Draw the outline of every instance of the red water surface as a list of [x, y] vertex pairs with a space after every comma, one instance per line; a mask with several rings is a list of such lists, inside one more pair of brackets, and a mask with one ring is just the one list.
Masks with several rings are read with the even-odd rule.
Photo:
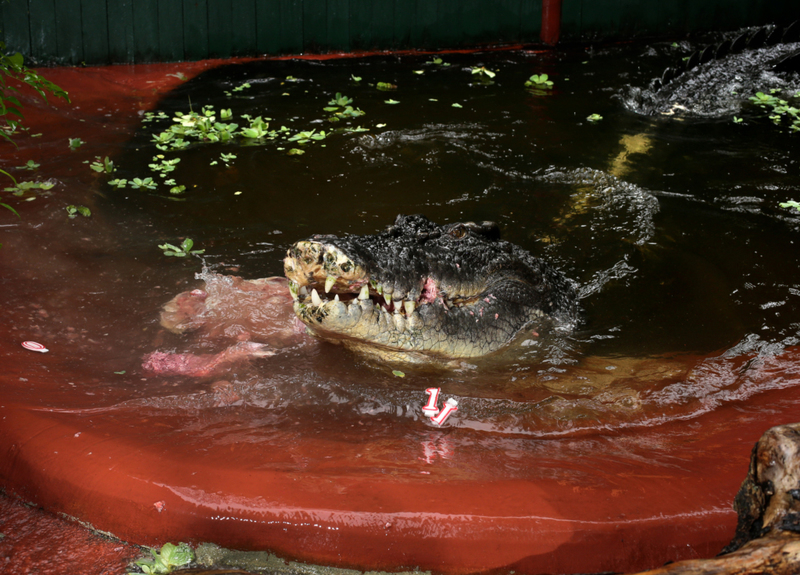
[[[747, 470], [751, 446], [768, 427], [796, 421], [800, 399], [795, 389], [799, 351], [793, 348], [765, 360], [742, 357], [730, 359], [733, 384], [717, 373], [703, 371], [704, 383], [752, 390], [705, 409], [693, 407], [660, 419], [651, 414], [651, 424], [603, 426], [541, 437], [487, 432], [455, 425], [438, 428], [419, 419], [379, 413], [339, 415], [310, 401], [307, 407], [279, 405], [285, 415], [275, 419], [269, 405], [239, 404], [206, 382], [184, 383], [127, 373], [126, 385], [113, 385], [114, 374], [97, 368], [132, 344], [121, 335], [113, 337], [98, 320], [95, 334], [82, 317], [104, 318], [111, 326], [119, 315], [136, 317], [137, 309], [92, 296], [94, 288], [112, 292], [114, 285], [152, 274], [153, 299], [176, 291], [175, 286], [156, 286], [156, 273], [142, 262], [116, 278], [112, 264], [94, 266], [81, 252], [97, 249], [98, 237], [86, 240], [80, 227], [73, 236], [52, 241], [53, 222], [44, 213], [63, 198], [49, 197], [21, 206], [25, 225], [4, 239], [2, 284], [8, 298], [0, 334], [0, 486], [49, 510], [74, 516], [131, 543], [158, 546], [168, 541], [213, 542], [232, 548], [270, 550], [288, 559], [360, 569], [420, 569], [451, 574], [507, 570], [524, 573], [556, 573], [641, 570], [681, 559], [714, 556], [732, 537], [736, 518], [730, 504]], [[27, 120], [32, 132], [47, 131], [48, 140], [25, 140], [12, 160], [65, 155], [65, 139], [79, 137], [91, 143], [81, 159], [128, 138], [139, 120], [138, 111], [152, 109], [159, 95], [181, 81], [173, 73], [189, 76], [217, 63], [46, 70], [47, 76], [70, 92], [74, 105], [41, 106], [29, 98]], [[42, 340], [51, 350], [43, 355], [22, 348], [22, 341]], [[85, 299], [59, 301], [69, 277], [71, 293], [86, 293]], [[704, 358], [681, 358], [686, 371], [702, 364]], [[345, 367], [332, 364], [330, 378]], [[103, 144], [92, 144], [103, 129]]]

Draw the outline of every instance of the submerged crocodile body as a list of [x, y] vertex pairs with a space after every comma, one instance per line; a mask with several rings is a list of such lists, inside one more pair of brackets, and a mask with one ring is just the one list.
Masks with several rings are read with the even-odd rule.
[[744, 103], [758, 92], [780, 92], [786, 97], [792, 97], [800, 87], [800, 20], [785, 28], [769, 26], [747, 31], [693, 53], [677, 66], [666, 68], [660, 77], [652, 80], [647, 88], [631, 87], [623, 98], [628, 106], [639, 113], [650, 115], [718, 117], [740, 112]]
[[296, 243], [288, 250], [284, 263], [296, 314], [313, 335], [386, 361], [429, 362], [485, 356], [506, 347], [521, 331], [541, 329], [547, 324], [572, 322], [576, 315], [576, 294], [571, 282], [551, 266], [517, 246], [500, 239], [498, 227], [491, 222], [438, 225], [421, 216], [398, 216], [393, 225], [377, 235], [341, 237], [318, 235]]

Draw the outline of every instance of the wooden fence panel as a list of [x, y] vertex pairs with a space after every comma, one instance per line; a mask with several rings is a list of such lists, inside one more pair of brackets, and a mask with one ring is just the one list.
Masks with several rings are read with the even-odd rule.
[[135, 62], [151, 62], [159, 59], [161, 53], [159, 42], [158, 0], [134, 0], [133, 7], [134, 58]]
[[157, 8], [158, 46], [160, 57], [156, 60], [163, 61], [179, 61], [185, 59], [184, 38], [185, 34], [183, 6], [182, 2], [169, 2], [159, 1]]
[[[266, 54], [274, 55], [362, 50], [421, 49], [445, 49], [493, 43], [536, 43], [541, 26], [542, 0], [11, 0], [0, 3], [0, 36], [9, 51], [19, 51], [39, 62], [101, 64], [115, 62], [150, 62]], [[799, 0], [658, 0], [563, 0], [561, 38], [565, 40], [685, 34], [694, 30], [731, 29], [774, 22], [785, 25], [800, 17]]]
[[134, 63], [135, 41], [133, 19], [133, 0], [108, 0], [108, 61], [119, 63]]
[[[57, 0], [55, 4], [55, 18], [58, 23], [55, 32], [58, 48], [57, 60], [73, 64], [80, 64], [84, 62], [84, 51], [80, 0]], [[16, 2], [11, 4], [20, 6], [21, 2]]]
[[209, 27], [208, 4], [207, 0], [183, 0], [184, 32], [184, 55], [187, 60], [195, 60], [204, 59], [209, 57]]
[[37, 61], [46, 60], [50, 58], [52, 54], [58, 54], [58, 45], [55, 32], [56, 28], [55, 0], [30, 0], [29, 6], [30, 55]]

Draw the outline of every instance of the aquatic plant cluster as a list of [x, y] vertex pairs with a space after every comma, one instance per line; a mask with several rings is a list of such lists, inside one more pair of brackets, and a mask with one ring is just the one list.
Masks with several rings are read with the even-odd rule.
[[[260, 115], [243, 114], [236, 119], [232, 108], [217, 109], [212, 105], [203, 105], [200, 110], [177, 111], [172, 118], [163, 111], [144, 113], [143, 124], [171, 121], [169, 126], [152, 134], [150, 141], [161, 154], [157, 154], [148, 166], [154, 175], [146, 177], [120, 178], [109, 180], [109, 184], [116, 189], [128, 187], [135, 189], [156, 190], [162, 183], [173, 197], [186, 192], [186, 186], [178, 184], [170, 175], [181, 158], [168, 159], [163, 154], [183, 150], [193, 144], [234, 143], [241, 145], [254, 145], [277, 143], [276, 150], [291, 156], [299, 156], [305, 153], [305, 146], [323, 141], [335, 135], [368, 132], [369, 128], [352, 124], [353, 120], [363, 117], [366, 113], [355, 105], [352, 98], [339, 91], [321, 108], [326, 114], [325, 121], [332, 124], [349, 123], [326, 131], [315, 129], [294, 131], [285, 125], [276, 128], [274, 118]], [[547, 74], [531, 75], [524, 85], [533, 95], [543, 95], [554, 87]], [[110, 174], [116, 170], [108, 158], [98, 158], [90, 166], [95, 172]], [[470, 67], [470, 74], [490, 83], [497, 73], [484, 67]], [[210, 162], [210, 166], [222, 164], [229, 169], [237, 157], [235, 153], [221, 153], [218, 160]], [[249, 81], [223, 92], [228, 99], [253, 87]], [[394, 83], [378, 81], [370, 85], [380, 91], [395, 91], [398, 87]], [[425, 64], [443, 67], [451, 65], [439, 58], [435, 58]], [[400, 104], [399, 100], [389, 99], [383, 102], [390, 105]], [[299, 82], [298, 78], [289, 75], [284, 82]], [[350, 80], [357, 84], [363, 79], [352, 74]], [[425, 70], [415, 70], [415, 74], [423, 74]], [[453, 103], [452, 107], [461, 108], [461, 104]], [[386, 124], [376, 124], [377, 129]]]
[[800, 131], [800, 109], [791, 103], [791, 101], [800, 105], [800, 91], [786, 99], [781, 98], [780, 90], [776, 89], [771, 89], [768, 94], [760, 91], [750, 97], [750, 101], [767, 111], [769, 119], [777, 125], [783, 124], [785, 120], [789, 121], [789, 129], [794, 132]]

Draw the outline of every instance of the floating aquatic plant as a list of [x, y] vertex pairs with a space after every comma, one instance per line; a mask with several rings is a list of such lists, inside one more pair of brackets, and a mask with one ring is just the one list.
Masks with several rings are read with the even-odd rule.
[[138, 178], [134, 178], [129, 182], [132, 188], [137, 189], [145, 188], [146, 189], [156, 189], [157, 183], [150, 177], [142, 179]]
[[496, 77], [496, 72], [490, 70], [485, 67], [481, 66], [481, 67], [471, 67], [471, 73], [480, 77], [485, 78], [492, 79]]
[[554, 83], [548, 79], [550, 77], [546, 74], [542, 74], [538, 75], [534, 74], [525, 82], [525, 87], [539, 89], [544, 90], [548, 90], [552, 88]]
[[193, 250], [194, 244], [193, 240], [189, 238], [185, 238], [179, 247], [172, 244], [166, 243], [158, 246], [163, 252], [165, 256], [176, 257], [185, 257], [189, 255], [201, 255], [206, 250]]
[[792, 200], [788, 200], [790, 201], [784, 202], [779, 204], [780, 207], [785, 208], [795, 208], [799, 213], [800, 211], [800, 203], [796, 201]]
[[65, 208], [70, 219], [74, 219], [79, 215], [86, 217], [90, 217], [91, 213], [90, 209], [85, 206], [70, 205]]
[[795, 99], [800, 98], [800, 91], [787, 99], [780, 97], [780, 90], [774, 89], [768, 94], [759, 91], [748, 99], [752, 102], [768, 112], [770, 120], [777, 125], [781, 125], [785, 119], [790, 122], [789, 129], [795, 132], [800, 131], [800, 109], [795, 106], [791, 105], [789, 99]]
[[103, 158], [97, 156], [93, 162], [86, 161], [83, 163], [89, 163], [90, 168], [94, 171], [100, 173], [112, 173], [115, 171], [114, 162], [107, 156]]

